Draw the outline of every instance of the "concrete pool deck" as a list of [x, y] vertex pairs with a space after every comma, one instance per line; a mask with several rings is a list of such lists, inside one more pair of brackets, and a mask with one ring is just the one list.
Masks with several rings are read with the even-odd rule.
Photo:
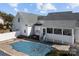
[[9, 55], [14, 56], [28, 56], [28, 54], [25, 54], [21, 52], [19, 52], [13, 49], [12, 48], [10, 45], [12, 43], [13, 43], [17, 41], [24, 41], [22, 40], [12, 40], [14, 39], [10, 40], [0, 41], [0, 50]]

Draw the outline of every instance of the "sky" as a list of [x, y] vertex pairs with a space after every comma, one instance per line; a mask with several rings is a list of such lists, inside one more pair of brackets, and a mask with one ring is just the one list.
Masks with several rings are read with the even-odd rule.
[[79, 12], [79, 3], [0, 3], [0, 11], [5, 12], [9, 14], [9, 13], [14, 15], [14, 17], [17, 13], [18, 12], [23, 12], [32, 13], [40, 15], [47, 15], [48, 13], [61, 12], [68, 11]]

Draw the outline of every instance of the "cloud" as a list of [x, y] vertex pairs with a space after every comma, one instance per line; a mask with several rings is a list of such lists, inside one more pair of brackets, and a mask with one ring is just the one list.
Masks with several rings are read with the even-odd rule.
[[40, 11], [40, 13], [46, 13], [46, 11]]
[[31, 3], [28, 5], [33, 6], [33, 4]]
[[16, 8], [13, 9], [17, 12], [20, 11]]
[[38, 10], [41, 10], [42, 9], [43, 3], [37, 3], [36, 6]]
[[25, 7], [24, 12], [28, 12], [29, 10], [26, 8]]
[[46, 10], [44, 11], [52, 10], [56, 10], [56, 7], [50, 3], [38, 3], [37, 5], [37, 9], [40, 10]]
[[18, 5], [18, 3], [10, 3], [9, 5], [12, 7], [17, 7]]
[[70, 9], [70, 6], [66, 6], [67, 9]]
[[72, 9], [78, 7], [79, 7], [79, 3], [69, 3], [69, 5]]
[[18, 7], [18, 3], [10, 3], [7, 5], [11, 6], [17, 13], [19, 11], [17, 7]]
[[38, 3], [36, 4], [37, 10], [39, 10], [41, 14], [46, 14], [50, 11], [56, 11], [57, 10], [55, 6], [50, 3]]

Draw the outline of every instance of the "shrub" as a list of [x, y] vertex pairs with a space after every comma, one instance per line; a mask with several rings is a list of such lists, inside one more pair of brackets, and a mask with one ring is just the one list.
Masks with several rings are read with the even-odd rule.
[[26, 38], [28, 37], [24, 35], [20, 35], [16, 38], [24, 39], [22, 38]]
[[3, 24], [0, 24], [0, 29], [3, 29]]
[[32, 35], [28, 37], [32, 38], [30, 39], [34, 39], [39, 40], [39, 36], [37, 35]]

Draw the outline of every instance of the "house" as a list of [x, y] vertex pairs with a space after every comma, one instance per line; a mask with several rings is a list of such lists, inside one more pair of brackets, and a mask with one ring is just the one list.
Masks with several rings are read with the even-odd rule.
[[79, 13], [73, 13], [70, 11], [66, 11], [68, 12], [60, 12], [54, 13], [50, 13], [46, 16], [41, 16], [38, 18], [38, 22], [42, 24], [43, 25], [36, 25], [35, 28], [35, 34], [40, 36], [40, 38], [43, 38], [39, 40], [43, 41], [56, 42], [58, 43], [67, 44], [73, 45], [72, 44], [76, 43], [74, 42], [79, 43], [79, 35], [78, 37], [79, 33]]
[[34, 35], [38, 35], [40, 40], [43, 41], [55, 42], [59, 43], [72, 45], [76, 42], [77, 43], [79, 43], [79, 35], [78, 37], [79, 33], [79, 13], [73, 13], [72, 11], [69, 11], [65, 12], [60, 12], [54, 13], [50, 13], [46, 16], [38, 16], [30, 13], [26, 13], [22, 12], [18, 13], [17, 14], [13, 21], [13, 31], [20, 31], [20, 35], [24, 35], [29, 36], [30, 34]]
[[19, 11], [13, 20], [12, 22], [13, 26], [12, 24], [12, 30], [15, 31], [19, 31], [20, 32], [20, 36], [21, 35], [29, 36], [29, 35], [32, 30], [31, 31], [33, 24], [35, 24], [37, 21], [37, 15], [30, 13], [20, 12]]

